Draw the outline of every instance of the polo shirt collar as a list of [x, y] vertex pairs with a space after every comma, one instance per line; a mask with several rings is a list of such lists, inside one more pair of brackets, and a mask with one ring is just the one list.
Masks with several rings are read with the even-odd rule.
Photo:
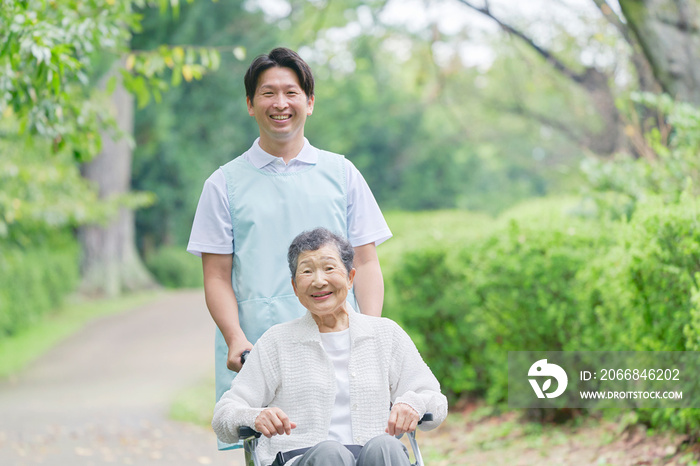
[[[260, 147], [259, 142], [260, 138], [257, 138], [253, 144], [249, 152], [250, 162], [254, 165], [256, 169], [260, 169], [279, 159], [279, 157], [274, 156], [266, 152]], [[299, 153], [293, 160], [307, 164], [316, 164], [318, 160], [318, 151], [312, 146], [306, 138], [304, 138], [304, 145]]]

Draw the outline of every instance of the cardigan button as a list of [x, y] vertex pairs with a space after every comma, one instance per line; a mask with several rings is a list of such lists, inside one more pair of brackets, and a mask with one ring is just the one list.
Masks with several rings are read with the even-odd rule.
[[350, 374], [352, 378], [355, 378], [356, 377], [356, 373], [355, 372], [351, 372]]

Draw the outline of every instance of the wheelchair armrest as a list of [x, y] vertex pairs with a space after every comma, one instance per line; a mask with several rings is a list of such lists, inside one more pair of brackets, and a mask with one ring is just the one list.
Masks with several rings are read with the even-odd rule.
[[252, 428], [247, 426], [242, 426], [238, 428], [238, 432], [239, 438], [244, 439], [246, 439], [252, 437], [259, 438], [262, 434], [258, 432]]
[[[246, 426], [242, 426], [238, 428], [239, 438], [244, 439], [252, 437], [259, 438], [262, 434], [250, 427]], [[418, 423], [418, 426], [424, 422], [429, 422], [433, 420], [433, 413], [425, 413], [424, 415]]]

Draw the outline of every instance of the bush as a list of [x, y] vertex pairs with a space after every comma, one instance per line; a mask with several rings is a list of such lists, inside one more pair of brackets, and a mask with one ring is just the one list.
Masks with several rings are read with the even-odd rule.
[[597, 224], [571, 218], [561, 218], [542, 223], [536, 219], [525, 221], [512, 221], [508, 228], [496, 234], [475, 248], [464, 252], [468, 284], [475, 296], [476, 307], [469, 311], [480, 314], [480, 319], [486, 330], [485, 371], [489, 373], [487, 399], [492, 402], [504, 401], [507, 396], [507, 351], [567, 351], [600, 348], [599, 324], [584, 294], [580, 275], [590, 259], [606, 248], [610, 240], [607, 229]]
[[151, 272], [162, 285], [168, 288], [194, 288], [203, 286], [203, 278], [201, 260], [195, 256], [187, 253], [181, 248], [177, 247], [162, 247], [152, 254], [146, 259], [146, 265]]
[[78, 245], [68, 232], [58, 231], [42, 239], [37, 235], [30, 249], [7, 242], [0, 244], [0, 338], [9, 335], [37, 321], [48, 312], [60, 306], [63, 297], [75, 290], [79, 280]]
[[[484, 396], [489, 403], [502, 403], [507, 397], [507, 351], [698, 351], [700, 346], [700, 207], [693, 198], [684, 198], [680, 204], [668, 205], [658, 198], [639, 203], [630, 221], [609, 222], [557, 214], [546, 215], [532, 203], [498, 220], [500, 228], [491, 230], [487, 237], [464, 243], [458, 248], [425, 247], [406, 253], [387, 279], [397, 298], [386, 311], [406, 327], [451, 399], [466, 395]], [[700, 433], [700, 416], [692, 409], [639, 409], [636, 414], [641, 423], [695, 433]]]
[[605, 337], [611, 350], [672, 351], [698, 350], [700, 346], [700, 309], [695, 297], [698, 293], [697, 274], [700, 270], [700, 211], [694, 202], [665, 206], [656, 200], [639, 206], [630, 222], [621, 223], [617, 229], [618, 239], [606, 255], [595, 261], [589, 269], [590, 278], [588, 285], [595, 310], [604, 326]]
[[[617, 246], [592, 268], [600, 278], [590, 287], [598, 302], [595, 310], [604, 326], [605, 340], [611, 349], [645, 351], [698, 351], [700, 347], [700, 247], [700, 209], [694, 199], [687, 199], [679, 205], [665, 205], [658, 199], [639, 205], [630, 222], [621, 226]], [[700, 418], [696, 409], [639, 409], [637, 413], [639, 421], [655, 427], [668, 428], [696, 434], [700, 432]]]
[[459, 260], [452, 265], [446, 253], [428, 249], [407, 255], [393, 278], [401, 299], [398, 312], [401, 320], [416, 338], [430, 364], [453, 398], [468, 392], [484, 395], [491, 402], [505, 401], [507, 394], [507, 351], [566, 350], [592, 348], [597, 339], [595, 315], [580, 292], [578, 275], [589, 259], [609, 242], [607, 230], [575, 218], [559, 215], [545, 220], [510, 220], [507, 226], [495, 231], [485, 239], [464, 245], [457, 255]]
[[[378, 248], [385, 284], [384, 314], [405, 326], [435, 373], [439, 374], [447, 393], [454, 398], [454, 393], [475, 392], [480, 388], [474, 385], [479, 376], [468, 372], [475, 366], [469, 358], [479, 351], [466, 348], [465, 343], [473, 340], [468, 333], [472, 327], [459, 321], [455, 315], [454, 323], [446, 315], [463, 306], [455, 305], [466, 296], [461, 290], [465, 281], [460, 278], [464, 274], [455, 265], [456, 257], [453, 253], [487, 235], [493, 225], [493, 218], [485, 214], [459, 210], [442, 210], [425, 212], [413, 212], [389, 211], [385, 216], [394, 235], [392, 239]], [[444, 338], [446, 333], [452, 335], [450, 339]], [[427, 295], [421, 291], [430, 289]], [[440, 317], [426, 319], [434, 315]]]
[[477, 372], [483, 367], [478, 360], [478, 355], [482, 353], [484, 348], [482, 339], [476, 337], [475, 333], [478, 329], [471, 314], [463, 310], [471, 308], [466, 301], [469, 297], [464, 288], [465, 282], [463, 274], [447, 265], [447, 252], [437, 249], [419, 250], [406, 255], [401, 266], [393, 277], [394, 282], [400, 302], [397, 309], [391, 311], [412, 336], [422, 355], [441, 383], [448, 397], [453, 399], [463, 393], [483, 393], [482, 374]]

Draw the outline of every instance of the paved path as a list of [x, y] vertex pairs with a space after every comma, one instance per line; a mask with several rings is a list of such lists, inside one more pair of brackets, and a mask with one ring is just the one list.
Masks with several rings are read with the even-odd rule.
[[206, 309], [202, 290], [169, 293], [155, 302], [118, 315], [97, 320], [64, 342], [12, 380], [0, 380], [0, 466], [15, 466], [40, 464], [53, 466], [108, 465], [184, 465], [240, 466], [244, 463], [241, 452], [218, 452], [212, 430], [167, 420], [167, 412], [174, 396], [179, 390], [195, 384], [213, 371], [213, 345], [214, 325]]

